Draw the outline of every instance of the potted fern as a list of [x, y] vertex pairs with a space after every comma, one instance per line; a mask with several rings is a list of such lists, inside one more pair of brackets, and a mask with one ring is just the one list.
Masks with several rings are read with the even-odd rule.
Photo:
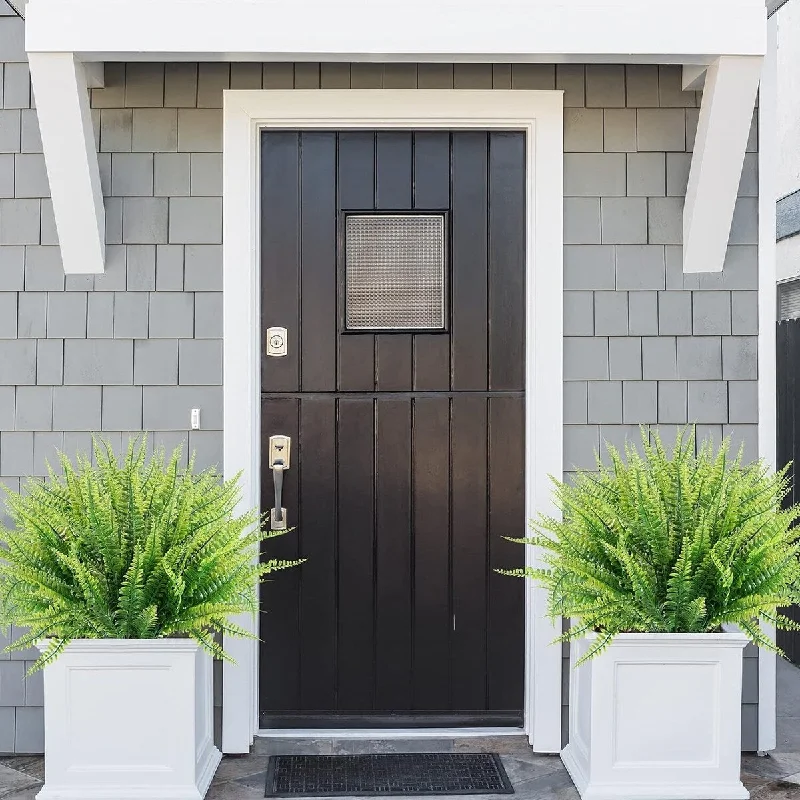
[[561, 639], [571, 643], [569, 742], [561, 756], [584, 800], [621, 800], [637, 798], [746, 798], [748, 794], [740, 780], [742, 654], [746, 643], [777, 650], [759, 622], [787, 628], [797, 627], [776, 609], [799, 601], [800, 550], [792, 526], [800, 515], [798, 507], [781, 509], [789, 487], [785, 470], [774, 475], [762, 462], [743, 464], [741, 452], [732, 458], [727, 439], [716, 451], [709, 440], [696, 447], [693, 429], [683, 431], [669, 453], [657, 434], [642, 428], [642, 454], [630, 443], [623, 455], [608, 445], [608, 467], [598, 461], [596, 473], [580, 472], [572, 483], [555, 482], [555, 496], [563, 517], [538, 519], [532, 538], [521, 541], [539, 548], [542, 567], [506, 573], [532, 578], [548, 590], [550, 617], [571, 619], [571, 626]]
[[213, 470], [193, 474], [193, 462], [181, 469], [179, 450], [167, 458], [162, 450], [147, 459], [145, 439], [137, 440], [119, 461], [106, 443], [94, 442], [94, 467], [87, 457], [79, 456], [76, 468], [61, 454], [61, 476], [50, 469], [47, 482], [29, 481], [24, 493], [7, 495], [7, 506], [15, 527], [0, 532], [0, 544], [6, 548], [0, 561], [0, 622], [29, 629], [8, 649], [38, 646], [42, 655], [31, 669], [44, 669], [46, 782], [38, 797], [83, 800], [150, 798], [198, 800], [204, 796], [221, 757], [213, 742], [212, 657], [228, 658], [218, 642], [218, 634], [249, 635], [230, 620], [233, 615], [257, 612], [256, 585], [265, 574], [293, 565], [286, 562], [258, 562], [259, 542], [275, 534], [261, 530], [256, 513], [237, 515], [238, 478], [223, 482]]

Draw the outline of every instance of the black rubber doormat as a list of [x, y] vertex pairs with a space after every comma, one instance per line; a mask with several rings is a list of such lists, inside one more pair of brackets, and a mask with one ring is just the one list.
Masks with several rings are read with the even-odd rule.
[[398, 753], [333, 756], [319, 755], [271, 755], [268, 766], [265, 797], [277, 797], [431, 795], [512, 794], [514, 790], [498, 754], [440, 753]]

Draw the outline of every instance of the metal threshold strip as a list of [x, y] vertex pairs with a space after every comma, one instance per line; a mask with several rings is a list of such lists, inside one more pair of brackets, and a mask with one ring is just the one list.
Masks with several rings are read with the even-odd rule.
[[291, 729], [259, 729], [255, 735], [259, 738], [288, 739], [324, 739], [329, 738], [370, 740], [452, 738], [479, 738], [505, 736], [524, 736], [524, 729], [520, 727], [454, 727], [452, 728], [379, 728], [365, 729], [359, 728], [341, 729], [319, 728]]

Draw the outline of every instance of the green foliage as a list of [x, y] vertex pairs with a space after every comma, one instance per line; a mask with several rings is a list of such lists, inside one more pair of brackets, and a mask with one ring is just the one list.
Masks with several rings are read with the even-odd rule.
[[538, 546], [545, 566], [504, 572], [509, 575], [532, 578], [549, 591], [549, 616], [573, 618], [573, 626], [560, 639], [566, 641], [594, 631], [598, 636], [582, 661], [599, 654], [619, 632], [715, 632], [727, 624], [738, 625], [758, 646], [778, 650], [758, 626], [759, 619], [790, 630], [800, 627], [777, 611], [800, 600], [800, 546], [791, 525], [800, 517], [800, 507], [780, 508], [789, 490], [786, 469], [775, 475], [761, 462], [744, 464], [741, 449], [734, 459], [729, 454], [730, 442], [726, 439], [716, 452], [708, 439], [695, 450], [694, 430], [681, 432], [670, 454], [657, 434], [641, 428], [643, 456], [628, 442], [623, 455], [608, 445], [609, 466], [597, 463], [598, 473], [580, 472], [571, 485], [554, 480], [556, 501], [563, 518], [542, 517], [533, 525], [534, 537], [515, 541]]
[[21, 494], [7, 493], [7, 507], [16, 527], [0, 531], [0, 542], [6, 549], [0, 561], [0, 626], [12, 624], [30, 629], [8, 649], [24, 649], [49, 636], [52, 644], [35, 664], [36, 670], [55, 658], [71, 639], [191, 637], [215, 657], [230, 659], [215, 639], [215, 634], [250, 636], [247, 631], [230, 620], [233, 615], [258, 612], [256, 586], [266, 574], [301, 563], [274, 560], [258, 563], [259, 542], [278, 533], [263, 530], [255, 512], [236, 517], [235, 508], [239, 499], [238, 476], [224, 483], [213, 469], [194, 475], [192, 462], [181, 469], [179, 449], [167, 459], [162, 449], [147, 459], [145, 438], [130, 443], [126, 456], [118, 461], [107, 443], [94, 441], [94, 467], [86, 456], [78, 456], [76, 468], [63, 454], [59, 454], [63, 476], [50, 469], [47, 482], [30, 480]]

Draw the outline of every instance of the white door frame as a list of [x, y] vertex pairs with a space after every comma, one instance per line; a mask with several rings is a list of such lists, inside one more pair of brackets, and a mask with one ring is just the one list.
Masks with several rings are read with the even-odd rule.
[[[526, 194], [526, 517], [530, 519], [540, 513], [555, 514], [549, 477], [562, 474], [563, 316], [563, 92], [555, 91], [501, 90], [411, 90], [261, 90], [224, 92], [223, 194], [224, 434], [224, 474], [227, 479], [241, 472], [241, 511], [260, 505], [260, 206], [259, 131], [266, 128], [299, 129], [513, 129], [525, 132], [527, 159]], [[526, 622], [524, 727], [535, 751], [556, 753], [561, 750], [561, 646], [550, 644], [559, 632], [546, 617], [546, 593], [526, 582]], [[258, 729], [258, 642], [225, 637], [225, 646], [237, 663], [223, 665], [223, 752], [247, 752]], [[248, 617], [236, 621], [255, 632], [257, 620]], [[527, 563], [534, 564], [538, 554], [528, 547]]]

